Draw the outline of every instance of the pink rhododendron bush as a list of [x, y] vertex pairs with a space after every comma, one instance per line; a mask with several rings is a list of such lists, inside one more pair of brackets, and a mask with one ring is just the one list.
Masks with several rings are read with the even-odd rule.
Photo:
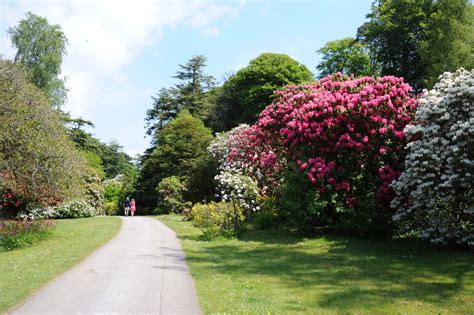
[[427, 239], [434, 243], [442, 243], [455, 242], [474, 247], [474, 199], [473, 195], [474, 169], [474, 70], [468, 71], [461, 69], [454, 73], [445, 73], [435, 87], [421, 98], [414, 122], [404, 129], [410, 141], [405, 164], [405, 170], [393, 187], [397, 193], [391, 205], [397, 210], [394, 219], [404, 233], [416, 233], [420, 238]]
[[[326, 219], [320, 223], [340, 224], [363, 232], [375, 226], [386, 229], [390, 224], [392, 212], [389, 205], [394, 194], [390, 186], [391, 182], [399, 176], [402, 170], [406, 140], [404, 129], [406, 125], [412, 121], [417, 101], [413, 96], [411, 87], [400, 78], [390, 76], [378, 78], [365, 77], [358, 79], [351, 79], [339, 74], [321, 79], [316, 83], [299, 86], [289, 86], [277, 92], [275, 100], [262, 113], [254, 128], [258, 129], [263, 139], [251, 141], [251, 145], [257, 143], [276, 144], [285, 148], [273, 152], [284, 153], [295, 169], [304, 176], [305, 186], [314, 193], [319, 209], [307, 212]], [[264, 168], [271, 169], [273, 163], [283, 158], [265, 158], [255, 156]], [[305, 220], [318, 224], [318, 220]]]

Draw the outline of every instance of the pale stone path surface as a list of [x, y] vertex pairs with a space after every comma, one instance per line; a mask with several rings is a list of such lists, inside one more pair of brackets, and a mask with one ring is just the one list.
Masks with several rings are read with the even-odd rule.
[[10, 312], [14, 314], [88, 314], [92, 313], [177, 314], [200, 314], [195, 289], [179, 241], [173, 231], [157, 220], [144, 217], [124, 217], [121, 229], [116, 237], [95, 252], [74, 268], [59, 277]]

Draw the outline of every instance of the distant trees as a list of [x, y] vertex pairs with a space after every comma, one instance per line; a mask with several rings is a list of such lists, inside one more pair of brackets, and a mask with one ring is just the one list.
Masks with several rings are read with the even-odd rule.
[[[210, 131], [199, 118], [192, 116], [188, 110], [182, 110], [173, 120], [156, 133], [156, 142], [158, 145], [153, 149], [151, 153], [142, 163], [139, 181], [139, 189], [141, 193], [141, 200], [151, 206], [156, 205], [157, 197], [157, 193], [156, 189], [158, 185], [164, 178], [172, 176], [180, 177], [185, 183], [192, 177], [199, 177], [199, 174], [207, 174], [201, 170], [206, 167], [209, 154], [206, 149], [213, 137]], [[212, 177], [207, 177], [192, 181], [196, 187], [190, 187], [189, 182], [186, 189], [190, 193], [200, 194], [206, 186], [212, 185]], [[192, 199], [193, 195], [188, 197]]]
[[180, 81], [173, 87], [160, 89], [156, 96], [152, 96], [153, 102], [152, 108], [148, 110], [145, 118], [147, 125], [147, 134], [151, 135], [162, 128], [176, 116], [180, 110], [185, 109], [189, 111], [192, 115], [202, 120], [206, 119], [213, 104], [211, 101], [212, 97], [210, 92], [215, 84], [215, 79], [211, 76], [204, 73], [204, 69], [206, 65], [206, 58], [201, 55], [193, 56], [185, 65], [179, 65], [179, 69], [174, 77]]
[[313, 75], [306, 66], [298, 62], [285, 54], [265, 53], [250, 61], [249, 65], [239, 70], [236, 74], [231, 76], [224, 84], [217, 98], [216, 105], [213, 109], [211, 115], [213, 119], [212, 126], [215, 131], [221, 131], [228, 130], [242, 123], [252, 123], [256, 121], [261, 110], [271, 103], [273, 92], [274, 91], [288, 84], [298, 84], [313, 80]]
[[32, 83], [44, 92], [47, 96], [49, 104], [55, 108], [59, 108], [65, 101], [67, 97], [67, 90], [64, 84], [64, 79], [59, 77], [61, 73], [61, 65], [63, 58], [66, 54], [67, 39], [59, 25], [50, 25], [46, 19], [28, 12], [25, 19], [21, 20], [17, 26], [9, 28], [8, 33], [10, 35], [13, 46], [17, 49], [15, 58], [15, 62], [23, 64], [27, 69], [30, 74]]
[[369, 21], [360, 27], [358, 31], [358, 38], [374, 50], [374, 57], [381, 66], [381, 75], [393, 75], [403, 77], [418, 91], [426, 87], [432, 87], [439, 75], [446, 71], [453, 71], [460, 67], [464, 67], [470, 69], [474, 67], [474, 13], [472, 4], [467, 0], [442, 0], [438, 1], [430, 0], [379, 0], [374, 2], [371, 13], [367, 15]]
[[47, 97], [34, 85], [29, 81], [26, 71], [9, 61], [0, 60], [0, 122], [0, 184], [0, 188], [11, 190], [20, 196], [25, 201], [43, 204], [52, 204], [67, 199], [80, 196], [84, 193], [86, 162], [69, 138], [65, 128], [60, 114], [49, 106]]
[[354, 74], [356, 77], [368, 75], [377, 75], [377, 66], [372, 62], [371, 57], [366, 46], [354, 38], [347, 37], [340, 40], [331, 41], [317, 51], [318, 53], [322, 55], [321, 61], [316, 68], [320, 71], [319, 76], [320, 78], [339, 72], [349, 75]]
[[127, 174], [134, 171], [134, 167], [131, 162], [132, 158], [122, 151], [122, 146], [114, 139], [107, 144], [102, 142], [91, 134], [84, 130], [85, 126], [93, 127], [94, 126], [91, 122], [81, 119], [74, 119], [66, 118], [69, 136], [86, 158], [90, 166], [96, 170], [101, 179], [110, 179], [120, 174]]

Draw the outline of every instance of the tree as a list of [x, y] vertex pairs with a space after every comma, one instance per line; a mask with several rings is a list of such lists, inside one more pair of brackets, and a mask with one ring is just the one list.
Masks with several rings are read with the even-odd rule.
[[45, 92], [51, 105], [56, 108], [65, 103], [67, 90], [64, 84], [64, 79], [59, 78], [61, 71], [61, 65], [63, 58], [66, 53], [67, 39], [61, 29], [60, 25], [50, 25], [46, 19], [28, 12], [25, 19], [21, 20], [16, 27], [9, 28], [8, 32], [11, 38], [13, 44], [17, 50], [15, 58], [15, 62], [25, 65], [31, 74], [31, 80], [37, 87]]
[[116, 140], [112, 140], [109, 144], [102, 143], [99, 139], [95, 138], [92, 134], [87, 132], [83, 128], [86, 126], [91, 127], [95, 126], [91, 122], [80, 118], [72, 119], [66, 116], [65, 120], [69, 136], [86, 158], [89, 166], [96, 170], [97, 174], [101, 179], [105, 178], [110, 179], [120, 174], [126, 174], [133, 171], [134, 166], [131, 162], [132, 158], [122, 151], [122, 148]]
[[22, 197], [25, 201], [46, 204], [50, 204], [74, 197], [84, 196], [84, 179], [83, 173], [87, 172], [85, 161], [68, 136], [61, 115], [50, 107], [44, 94], [28, 80], [26, 73], [18, 66], [8, 61], [0, 60], [0, 122], [0, 184], [0, 188], [9, 189]]
[[320, 71], [319, 77], [321, 78], [338, 72], [349, 75], [352, 74], [358, 77], [368, 75], [376, 75], [378, 70], [373, 68], [370, 56], [365, 46], [354, 38], [347, 37], [340, 40], [331, 41], [317, 51], [318, 53], [322, 55], [321, 61], [316, 68]]
[[213, 110], [213, 115], [219, 124], [213, 126], [214, 131], [219, 131], [228, 130], [242, 123], [251, 123], [255, 122], [261, 110], [271, 103], [273, 92], [286, 85], [302, 83], [313, 80], [313, 75], [306, 66], [301, 64], [295, 60], [284, 54], [265, 53], [250, 61], [247, 67], [241, 69], [224, 83], [221, 93], [218, 98], [216, 106]]
[[[200, 169], [207, 164], [203, 162], [208, 158], [209, 154], [206, 149], [213, 137], [210, 130], [206, 128], [201, 120], [191, 115], [188, 110], [183, 110], [178, 114], [176, 118], [166, 125], [156, 134], [158, 146], [154, 148], [151, 154], [142, 163], [139, 178], [139, 189], [142, 194], [140, 198], [146, 201], [149, 206], [156, 204], [157, 197], [156, 188], [158, 184], [164, 177], [177, 176], [185, 180], [204, 172]], [[196, 185], [201, 185], [205, 186], [207, 180], [212, 182], [212, 178], [202, 178], [198, 184], [195, 180]], [[199, 195], [199, 189], [187, 186], [187, 190], [194, 191], [196, 195]]]
[[147, 134], [150, 135], [159, 130], [173, 118], [175, 117], [180, 110], [185, 109], [189, 111], [192, 115], [202, 120], [206, 119], [213, 104], [209, 95], [215, 84], [215, 79], [211, 76], [204, 73], [204, 69], [206, 65], [206, 58], [202, 55], [193, 56], [185, 65], [179, 65], [179, 69], [174, 77], [180, 81], [174, 87], [168, 88], [162, 88], [158, 93], [156, 97], [152, 96], [153, 102], [152, 108], [148, 110], [145, 118], [146, 122]]
[[474, 67], [474, 37], [473, 6], [466, 0], [378, 0], [373, 4], [371, 13], [367, 15], [369, 21], [360, 27], [358, 31], [358, 37], [374, 49], [376, 59], [381, 65], [381, 75], [389, 75], [402, 76], [418, 91], [425, 87], [431, 87], [442, 72], [447, 71], [453, 71], [460, 67], [470, 68]]

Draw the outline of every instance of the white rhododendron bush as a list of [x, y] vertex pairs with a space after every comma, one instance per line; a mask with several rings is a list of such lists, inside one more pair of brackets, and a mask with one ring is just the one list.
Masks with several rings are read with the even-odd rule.
[[252, 178], [246, 174], [246, 170], [250, 167], [242, 160], [231, 160], [229, 157], [242, 139], [242, 134], [251, 127], [247, 125], [243, 124], [225, 133], [217, 134], [215, 138], [211, 143], [208, 150], [219, 165], [219, 173], [215, 178], [218, 184], [219, 196], [223, 201], [230, 202], [237, 202], [237, 205], [247, 211], [258, 210], [256, 200], [259, 194], [259, 190], [257, 182]]
[[462, 69], [452, 73], [444, 73], [438, 83], [420, 99], [414, 123], [409, 125], [404, 129], [409, 141], [405, 163], [405, 170], [396, 182], [392, 184], [396, 194], [391, 206], [397, 210], [393, 218], [403, 233], [413, 233], [419, 237], [438, 244], [456, 243], [474, 247], [474, 200], [473, 196], [474, 168], [474, 70], [468, 71]]

